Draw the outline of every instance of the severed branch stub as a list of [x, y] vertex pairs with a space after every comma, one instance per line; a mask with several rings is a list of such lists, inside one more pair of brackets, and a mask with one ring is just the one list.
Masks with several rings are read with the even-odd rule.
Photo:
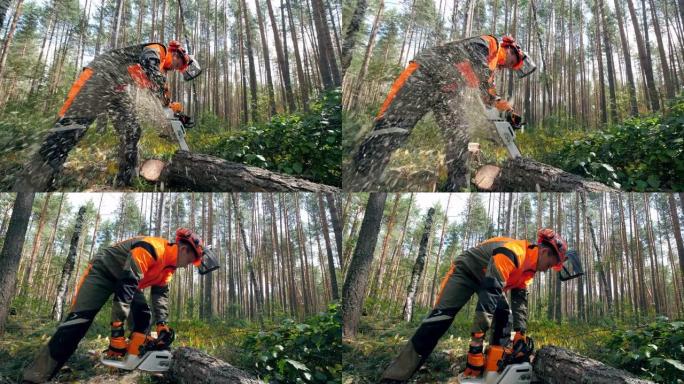
[[165, 164], [157, 162], [150, 163], [146, 162], [141, 169], [141, 176], [150, 181], [154, 182], [161, 181], [169, 189], [192, 190], [198, 192], [231, 192], [280, 192], [295, 191], [333, 193], [341, 191], [336, 187], [317, 183], [287, 175], [274, 172], [265, 169], [227, 161], [223, 159], [208, 155], [179, 150], [175, 153], [170, 162]]
[[576, 191], [597, 192], [618, 192], [619, 190], [598, 182], [589, 180], [554, 167], [528, 158], [516, 158], [506, 160], [501, 167], [490, 165], [486, 165], [479, 168], [476, 173], [473, 181], [478, 190], [496, 192], [502, 191], [521, 192], [543, 191], [550, 192], [572, 192]]
[[215, 384], [224, 383], [247, 384], [266, 384], [252, 375], [223, 361], [196, 349], [187, 347], [182, 347], [177, 349], [173, 353], [173, 357], [169, 371], [165, 372], [165, 376], [171, 383], [186, 384]]
[[607, 365], [601, 362], [581, 355], [566, 349], [554, 346], [545, 346], [536, 352], [533, 364], [533, 369], [535, 376], [545, 384], [578, 383], [607, 384], [655, 384], [651, 381], [637, 378], [630, 373]]

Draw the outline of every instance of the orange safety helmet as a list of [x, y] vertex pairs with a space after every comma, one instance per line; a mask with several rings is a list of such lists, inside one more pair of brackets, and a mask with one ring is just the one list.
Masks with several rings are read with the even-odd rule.
[[177, 69], [181, 72], [185, 71], [190, 63], [191, 59], [190, 57], [182, 46], [180, 42], [176, 40], [171, 40], [168, 45], [169, 53], [176, 53], [183, 59], [184, 63], [183, 67]]
[[176, 243], [184, 242], [192, 247], [192, 248], [195, 253], [195, 259], [192, 265], [200, 266], [204, 252], [204, 246], [198, 236], [194, 232], [189, 229], [181, 227], [177, 229], [176, 234]]
[[562, 268], [563, 264], [567, 258], [566, 254], [568, 249], [566, 241], [556, 232], [549, 228], [543, 228], [538, 230], [538, 238], [537, 243], [540, 244], [544, 243], [552, 248], [556, 254], [559, 260], [557, 264], [553, 266], [553, 270], [560, 271]]
[[517, 42], [513, 37], [507, 35], [503, 36], [500, 45], [501, 48], [511, 48], [515, 53], [518, 60], [516, 64], [512, 68], [513, 70], [518, 72], [519, 79], [525, 77], [529, 75], [536, 70], [536, 66], [534, 62], [530, 59]]

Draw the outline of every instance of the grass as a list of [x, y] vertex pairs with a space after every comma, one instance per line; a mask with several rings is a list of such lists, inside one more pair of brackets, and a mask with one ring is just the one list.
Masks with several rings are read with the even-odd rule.
[[[379, 317], [363, 316], [356, 339], [344, 341], [343, 384], [359, 384], [374, 383], [378, 381], [382, 372], [397, 355], [413, 334], [428, 311], [424, 309], [416, 314], [413, 321], [409, 323], [395, 317]], [[605, 322], [593, 324], [565, 321], [560, 324], [545, 320], [533, 320], [528, 322], [529, 335], [533, 338], [537, 350], [546, 345], [554, 345], [572, 350], [586, 356], [599, 359], [604, 351], [603, 344], [617, 327], [627, 329], [628, 325]], [[425, 364], [413, 377], [411, 383], [447, 383], [465, 368], [465, 358], [470, 337], [469, 330], [472, 323], [472, 314], [463, 310], [457, 315], [453, 324], [442, 337]]]
[[[196, 348], [245, 370], [251, 370], [252, 365], [241, 358], [244, 353], [239, 347], [247, 334], [259, 329], [258, 325], [241, 321], [237, 322], [185, 320], [171, 323], [177, 334], [173, 347], [185, 346]], [[29, 364], [38, 350], [47, 342], [56, 329], [58, 322], [44, 317], [27, 315], [9, 316], [6, 333], [0, 337], [0, 384], [19, 382], [25, 366]], [[99, 363], [100, 352], [105, 350], [108, 346], [109, 327], [108, 323], [110, 311], [108, 303], [100, 312], [76, 351], [57, 376], [57, 382], [82, 382], [91, 380], [99, 376], [115, 374], [119, 377], [126, 372], [106, 367]], [[160, 378], [145, 374], [134, 376], [137, 383], [161, 382]]]

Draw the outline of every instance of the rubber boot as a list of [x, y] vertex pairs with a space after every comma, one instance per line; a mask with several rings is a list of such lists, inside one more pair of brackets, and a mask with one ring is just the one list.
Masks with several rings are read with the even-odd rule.
[[50, 354], [49, 347], [45, 344], [39, 351], [32, 362], [24, 369], [22, 379], [24, 383], [42, 383], [50, 380], [60, 365], [56, 360], [54, 360]]
[[384, 382], [392, 382], [392, 380], [400, 382], [407, 381], [421, 365], [423, 361], [423, 359], [416, 351], [411, 341], [409, 341], [404, 347], [400, 353], [385, 370], [380, 378]]

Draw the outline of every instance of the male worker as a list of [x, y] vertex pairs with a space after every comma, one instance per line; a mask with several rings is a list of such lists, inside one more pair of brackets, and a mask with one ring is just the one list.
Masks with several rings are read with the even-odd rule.
[[69, 92], [66, 100], [58, 114], [59, 119], [50, 131], [38, 151], [24, 170], [14, 187], [15, 191], [27, 192], [32, 191], [45, 191], [52, 188], [55, 177], [59, 174], [68, 155], [85, 134], [88, 127], [100, 114], [108, 112], [119, 135], [119, 166], [116, 184], [123, 186], [129, 186], [137, 168], [138, 144], [141, 134], [141, 128], [135, 112], [134, 99], [128, 91], [129, 85], [153, 92], [161, 101], [164, 106], [168, 106], [170, 101], [166, 76], [167, 72], [174, 70], [181, 72], [186, 80], [190, 80], [200, 74], [199, 66], [178, 41], [173, 40], [166, 46], [160, 43], [152, 43], [130, 46], [112, 50], [97, 57], [83, 70]]
[[407, 381], [429, 356], [440, 338], [450, 326], [456, 315], [476, 292], [478, 296], [474, 323], [471, 329], [471, 340], [464, 377], [476, 377], [482, 374], [484, 367], [483, 342], [485, 334], [492, 326], [492, 319], [496, 319], [489, 345], [505, 345], [510, 341], [509, 306], [504, 292], [511, 291], [514, 338], [514, 350], [517, 343], [526, 343], [527, 289], [536, 273], [547, 271], [550, 267], [558, 271], [566, 267], [565, 261], [570, 257], [574, 263], [577, 259], [574, 251], [568, 252], [565, 240], [551, 229], [539, 229], [537, 244], [505, 237], [491, 238], [466, 251], [453, 262], [451, 268], [442, 282], [435, 306], [397, 357], [384, 372], [382, 378], [386, 382]]
[[[177, 268], [182, 268], [192, 264], [198, 267], [200, 274], [206, 274], [218, 268], [217, 259], [211, 251], [206, 249], [195, 233], [185, 228], [178, 228], [174, 244], [159, 237], [135, 237], [102, 249], [93, 259], [80, 281], [71, 306], [70, 312], [47, 344], [40, 350], [31, 364], [24, 369], [23, 382], [38, 383], [47, 381], [53, 377], [74, 352], [101, 308], [113, 293], [111, 320], [111, 334], [109, 348], [106, 352], [108, 357], [122, 357], [126, 354], [139, 354], [139, 348], [146, 340], [146, 335], [151, 323], [151, 313], [154, 317], [159, 340], [165, 340], [171, 331], [167, 325], [168, 307], [168, 284]], [[124, 324], [130, 313], [133, 324], [128, 342], [124, 336]], [[142, 290], [151, 286], [152, 313], [147, 303]]]
[[508, 68], [517, 72], [521, 78], [530, 74], [537, 68], [514, 39], [505, 35], [500, 42], [492, 35], [483, 35], [429, 48], [419, 53], [395, 81], [375, 119], [373, 129], [363, 142], [354, 156], [351, 170], [346, 176], [346, 182], [356, 190], [375, 190], [392, 152], [408, 139], [412, 129], [425, 114], [432, 110], [443, 133], [446, 143], [446, 161], [448, 169], [447, 191], [458, 191], [468, 186], [466, 160], [468, 139], [464, 90], [477, 89], [483, 102], [504, 112], [508, 121], [517, 129], [522, 125], [522, 119], [508, 102], [497, 96], [494, 84], [494, 77], [498, 68]]

